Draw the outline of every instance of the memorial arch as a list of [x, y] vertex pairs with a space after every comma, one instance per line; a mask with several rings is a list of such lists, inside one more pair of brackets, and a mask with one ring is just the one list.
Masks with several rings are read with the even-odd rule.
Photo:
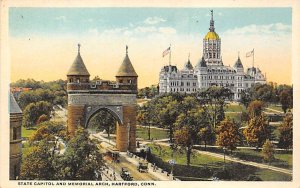
[[102, 80], [100, 79], [91, 81], [89, 73], [85, 66], [80, 54], [80, 45], [78, 45], [78, 53], [76, 58], [69, 70], [67, 76], [68, 81], [67, 85], [68, 99], [68, 120], [67, 124], [69, 133], [73, 135], [78, 126], [81, 126], [87, 128], [90, 118], [99, 111], [103, 109], [107, 110], [117, 119], [116, 147], [121, 151], [135, 151], [136, 147], [136, 117], [137, 105], [136, 101], [137, 89], [137, 80], [138, 76], [133, 67], [128, 55], [128, 48], [126, 45], [126, 55], [116, 75], [116, 81]]

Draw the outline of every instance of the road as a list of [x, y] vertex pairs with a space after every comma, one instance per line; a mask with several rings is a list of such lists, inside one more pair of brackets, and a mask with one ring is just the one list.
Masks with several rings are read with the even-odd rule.
[[150, 173], [141, 173], [137, 170], [136, 165], [133, 164], [128, 161], [122, 156], [120, 158], [120, 163], [110, 163], [110, 167], [111, 167], [119, 174], [121, 174], [121, 168], [125, 166], [130, 173], [133, 178], [134, 181], [141, 181], [148, 180], [146, 181], [155, 180], [160, 180], [154, 176]]
[[[119, 176], [121, 172], [121, 167], [126, 167], [130, 173], [133, 178], [134, 181], [148, 181], [167, 180], [171, 180], [169, 179], [171, 178], [157, 172], [153, 172], [153, 170], [150, 166], [148, 173], [141, 173], [137, 170], [137, 166], [139, 159], [133, 158], [129, 158], [131, 157], [127, 156], [126, 152], [120, 152], [120, 163], [115, 163], [111, 161], [106, 161], [107, 166], [111, 169]], [[95, 138], [102, 142], [101, 146], [103, 147], [107, 147], [116, 144], [112, 141], [111, 140], [108, 144], [108, 140], [101, 135], [101, 133], [97, 133], [95, 134], [91, 134], [91, 136], [90, 137], [95, 139]], [[101, 151], [103, 154], [105, 151], [103, 148]]]
[[64, 122], [67, 122], [67, 110], [64, 108], [58, 105], [57, 105], [55, 106], [54, 107], [54, 112], [55, 114], [53, 118], [55, 121], [58, 117], [59, 119], [60, 120]]

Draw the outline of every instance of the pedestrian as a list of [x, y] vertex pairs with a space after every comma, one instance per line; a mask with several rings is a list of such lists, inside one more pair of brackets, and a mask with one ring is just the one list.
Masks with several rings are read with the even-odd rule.
[[157, 171], [156, 170], [156, 164], [154, 162], [153, 168], [153, 172]]

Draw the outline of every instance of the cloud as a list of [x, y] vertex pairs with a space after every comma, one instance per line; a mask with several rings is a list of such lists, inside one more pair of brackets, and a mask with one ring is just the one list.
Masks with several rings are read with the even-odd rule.
[[175, 34], [176, 33], [176, 29], [175, 29], [171, 27], [160, 27], [159, 30], [160, 33], [165, 34]]
[[132, 27], [124, 27], [109, 29], [102, 31], [97, 28], [90, 28], [88, 31], [89, 34], [94, 35], [116, 36], [124, 35], [125, 36], [147, 36], [159, 34], [162, 35], [172, 35], [177, 33], [176, 29], [175, 29], [171, 27], [165, 27], [145, 26], [137, 26], [137, 27], [130, 28]]
[[134, 32], [141, 33], [156, 32], [157, 30], [157, 28], [153, 26], [139, 26], [135, 28], [134, 31]]
[[143, 21], [145, 22], [143, 23], [150, 25], [152, 25], [157, 24], [161, 22], [165, 22], [166, 20], [160, 17], [149, 17]]
[[98, 31], [98, 29], [95, 30], [97, 30], [97, 34], [101, 33], [100, 32], [105, 35], [115, 35], [113, 34], [118, 35], [124, 33], [127, 29], [128, 31], [128, 27], [122, 27], [118, 28], [109, 29], [102, 31]]
[[61, 21], [66, 22], [67, 20], [66, 16], [57, 16], [59, 17], [55, 17], [55, 19]]
[[253, 24], [246, 26], [238, 28], [230, 29], [224, 32], [224, 34], [238, 35], [249, 34], [276, 34], [287, 33], [291, 32], [291, 25], [287, 25], [282, 23], [272, 23], [274, 24], [263, 25], [259, 25]]

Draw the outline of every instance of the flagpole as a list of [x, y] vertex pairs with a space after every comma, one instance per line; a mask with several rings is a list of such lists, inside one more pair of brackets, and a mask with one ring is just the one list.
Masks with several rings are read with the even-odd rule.
[[253, 59], [252, 66], [254, 69], [254, 47], [253, 50]]
[[170, 43], [170, 47], [169, 60], [169, 67], [171, 64], [171, 45]]
[[254, 86], [255, 84], [255, 77], [256, 71], [254, 74], [254, 47], [253, 49], [253, 65], [252, 63], [253, 67], [252, 69], [254, 80]]

